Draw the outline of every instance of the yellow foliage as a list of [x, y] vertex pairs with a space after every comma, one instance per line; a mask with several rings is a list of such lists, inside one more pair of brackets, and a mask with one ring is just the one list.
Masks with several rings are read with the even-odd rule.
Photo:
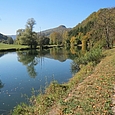
[[86, 40], [82, 40], [82, 51], [85, 51], [86, 49], [87, 43], [86, 45]]
[[73, 43], [74, 43], [76, 39], [77, 38], [73, 36], [73, 38], [72, 36], [70, 42]]

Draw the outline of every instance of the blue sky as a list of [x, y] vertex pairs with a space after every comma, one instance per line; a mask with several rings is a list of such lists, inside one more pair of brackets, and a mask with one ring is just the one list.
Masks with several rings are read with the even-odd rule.
[[92, 13], [95, 11], [97, 11], [101, 8], [115, 7], [115, 0], [0, 0], [0, 33], [7, 35], [15, 35], [17, 30], [20, 29], [24, 29], [27, 21], [30, 18], [34, 18], [36, 22], [36, 24], [34, 30], [34, 31], [39, 32], [41, 27], [41, 30], [44, 30], [56, 27], [60, 25], [64, 25], [67, 27], [71, 27], [71, 28], [75, 26], [86, 18]]

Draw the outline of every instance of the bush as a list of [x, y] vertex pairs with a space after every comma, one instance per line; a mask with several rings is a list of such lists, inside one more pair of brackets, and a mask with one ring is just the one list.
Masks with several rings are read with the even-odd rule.
[[91, 50], [87, 52], [83, 55], [80, 57], [76, 59], [76, 63], [79, 64], [88, 64], [89, 62], [93, 62], [98, 63], [103, 55], [102, 54], [102, 49], [98, 48], [94, 49], [91, 49]]

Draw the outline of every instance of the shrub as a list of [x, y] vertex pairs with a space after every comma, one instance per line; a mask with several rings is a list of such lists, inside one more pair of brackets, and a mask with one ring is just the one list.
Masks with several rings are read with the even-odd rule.
[[78, 64], [88, 64], [90, 62], [94, 62], [98, 63], [102, 57], [103, 56], [102, 53], [102, 49], [98, 48], [94, 48], [96, 49], [91, 49], [91, 50], [87, 52], [83, 55], [81, 57], [77, 58], [75, 62]]

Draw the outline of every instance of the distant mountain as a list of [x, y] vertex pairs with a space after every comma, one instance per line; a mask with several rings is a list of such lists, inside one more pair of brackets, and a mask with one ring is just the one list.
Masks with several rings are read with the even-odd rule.
[[[73, 28], [65, 28], [67, 27], [63, 25], [59, 25], [61, 26], [54, 28], [42, 31], [41, 30], [41, 34], [47, 36], [51, 36], [49, 35], [53, 32], [56, 32], [63, 33], [63, 31], [68, 31], [72, 29]], [[16, 39], [16, 35], [7, 35], [9, 37], [13, 37], [11, 38]], [[37, 33], [40, 34], [40, 32]]]
[[[68, 31], [72, 29], [70, 28], [65, 28], [67, 27], [63, 25], [59, 25], [61, 26], [54, 28], [42, 31], [41, 30], [41, 34], [47, 36], [51, 36], [49, 35], [53, 32], [63, 33], [63, 31]], [[40, 32], [37, 33], [40, 34]]]
[[9, 37], [0, 33], [0, 40], [7, 40], [8, 38]]
[[7, 36], [13, 38], [11, 39], [16, 39], [16, 35], [7, 35]]

